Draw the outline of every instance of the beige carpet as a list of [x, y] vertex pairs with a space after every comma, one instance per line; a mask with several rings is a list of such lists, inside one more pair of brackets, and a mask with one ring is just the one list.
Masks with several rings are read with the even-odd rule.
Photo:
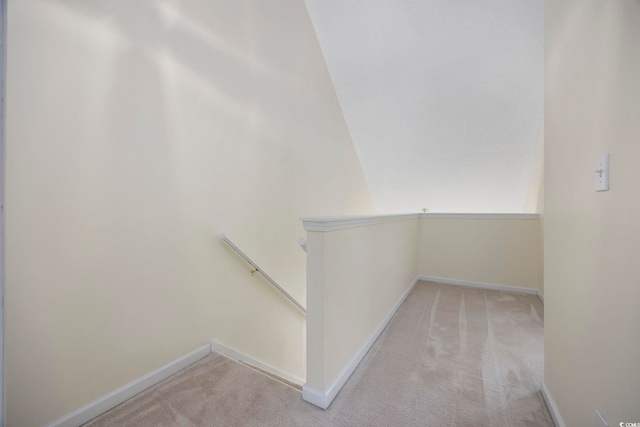
[[92, 427], [116, 426], [363, 426], [554, 427], [539, 391], [539, 385], [543, 375], [543, 306], [535, 296], [467, 288], [420, 282], [329, 408], [324, 411], [302, 401], [300, 391], [221, 355], [213, 354], [87, 424]]

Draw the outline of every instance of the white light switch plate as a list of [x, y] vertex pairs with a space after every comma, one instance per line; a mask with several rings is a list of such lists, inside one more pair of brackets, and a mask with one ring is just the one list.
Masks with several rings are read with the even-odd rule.
[[600, 157], [599, 156], [596, 166], [596, 191], [609, 191], [609, 153], [608, 153]]

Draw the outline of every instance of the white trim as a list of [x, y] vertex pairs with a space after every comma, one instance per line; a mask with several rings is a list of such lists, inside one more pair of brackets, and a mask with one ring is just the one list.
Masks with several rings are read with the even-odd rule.
[[369, 337], [362, 345], [334, 380], [325, 392], [320, 391], [306, 385], [303, 386], [303, 399], [308, 402], [323, 409], [327, 409], [373, 345], [384, 330], [393, 317], [420, 279], [418, 276], [395, 304], [387, 315]]
[[312, 231], [325, 232], [367, 226], [391, 222], [409, 220], [417, 218], [438, 219], [489, 219], [512, 220], [539, 220], [539, 214], [503, 213], [406, 213], [401, 214], [331, 217], [316, 217], [318, 218], [306, 217], [300, 218], [306, 231]]
[[419, 213], [411, 213], [409, 214], [375, 215], [361, 216], [328, 217], [308, 218], [300, 218], [306, 231], [318, 231], [323, 232], [354, 228], [379, 224], [390, 222], [410, 220], [419, 218]]
[[[606, 419], [600, 411], [601, 410], [596, 409], [596, 421], [597, 427], [610, 427], [610, 426]], [[625, 425], [623, 424], [621, 423], [621, 425]]]
[[440, 277], [435, 276], [419, 275], [420, 280], [452, 285], [486, 289], [492, 290], [523, 293], [528, 294], [537, 295], [538, 290], [533, 288], [515, 286], [509, 285], [495, 284], [463, 280]]
[[544, 295], [539, 291], [541, 290], [537, 290], [536, 295], [537, 293], [538, 298], [544, 303]]
[[265, 364], [259, 361], [237, 351], [231, 348], [216, 342], [211, 342], [211, 347], [212, 351], [223, 355], [227, 357], [254, 367], [272, 374], [294, 384], [302, 386], [304, 381]]
[[211, 344], [207, 344], [165, 365], [160, 368], [141, 377], [90, 403], [47, 425], [47, 427], [78, 427], [111, 409], [147, 389], [203, 358], [211, 353]]
[[556, 427], [566, 427], [566, 426], [554, 401], [544, 381], [544, 379], [541, 383], [541, 393], [543, 397], [550, 414]]
[[540, 218], [538, 214], [507, 213], [506, 213], [421, 213], [420, 218], [447, 219], [491, 219], [514, 220], [536, 220]]
[[303, 387], [303, 400], [316, 406], [322, 409], [328, 408], [329, 404], [332, 402], [328, 400], [327, 394], [310, 387], [305, 384]]

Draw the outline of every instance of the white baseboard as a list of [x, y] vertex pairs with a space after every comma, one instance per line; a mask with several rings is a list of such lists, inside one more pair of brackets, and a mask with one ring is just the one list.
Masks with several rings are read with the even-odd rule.
[[399, 299], [387, 315], [374, 331], [362, 345], [334, 380], [328, 389], [324, 392], [317, 390], [306, 385], [303, 386], [303, 399], [308, 402], [323, 409], [327, 409], [365, 356], [396, 313], [399, 308], [413, 289], [418, 281], [421, 280], [418, 276]]
[[270, 373], [286, 380], [294, 384], [302, 386], [305, 381], [285, 373], [263, 363], [222, 344], [215, 342], [211, 342], [211, 348], [213, 352], [216, 352], [230, 358]]
[[517, 286], [495, 284], [463, 280], [440, 277], [435, 276], [419, 275], [419, 280], [428, 281], [452, 285], [469, 287], [493, 290], [502, 291], [514, 292], [534, 295], [538, 295], [538, 290], [534, 288], [521, 287]]
[[211, 345], [207, 344], [167, 364], [162, 367], [139, 378], [94, 401], [59, 419], [47, 425], [47, 427], [78, 427], [129, 399], [152, 386], [158, 383], [210, 354], [211, 352]]
[[326, 409], [330, 404], [332, 400], [328, 400], [327, 394], [319, 391], [306, 385], [303, 385], [303, 400], [304, 400], [322, 409]]
[[537, 295], [539, 299], [543, 302], [544, 302], [544, 296], [538, 289], [537, 291]]
[[541, 393], [555, 425], [555, 427], [566, 427], [566, 426], [552, 397], [544, 381], [544, 379], [541, 383]]

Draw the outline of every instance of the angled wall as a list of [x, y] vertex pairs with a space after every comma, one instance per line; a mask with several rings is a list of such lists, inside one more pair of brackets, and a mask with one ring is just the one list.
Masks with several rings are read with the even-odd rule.
[[6, 197], [6, 373], [8, 426], [42, 426], [213, 339], [298, 378], [304, 378], [305, 322], [300, 313], [256, 275], [251, 277], [248, 266], [217, 237], [223, 231], [298, 300], [305, 301], [305, 255], [295, 241], [304, 233], [299, 216], [374, 213], [373, 204], [303, 1], [177, 1], [24, 0], [8, 3], [8, 91]]
[[[637, 217], [640, 210], [640, 167], [640, 120], [640, 5], [636, 0], [604, 1], [561, 0], [545, 2], [545, 339], [545, 381], [565, 424], [569, 427], [595, 425], [595, 412], [598, 408], [611, 426], [640, 422], [640, 336], [638, 332], [640, 291], [640, 224]], [[595, 192], [596, 158], [610, 152], [610, 191]]]

